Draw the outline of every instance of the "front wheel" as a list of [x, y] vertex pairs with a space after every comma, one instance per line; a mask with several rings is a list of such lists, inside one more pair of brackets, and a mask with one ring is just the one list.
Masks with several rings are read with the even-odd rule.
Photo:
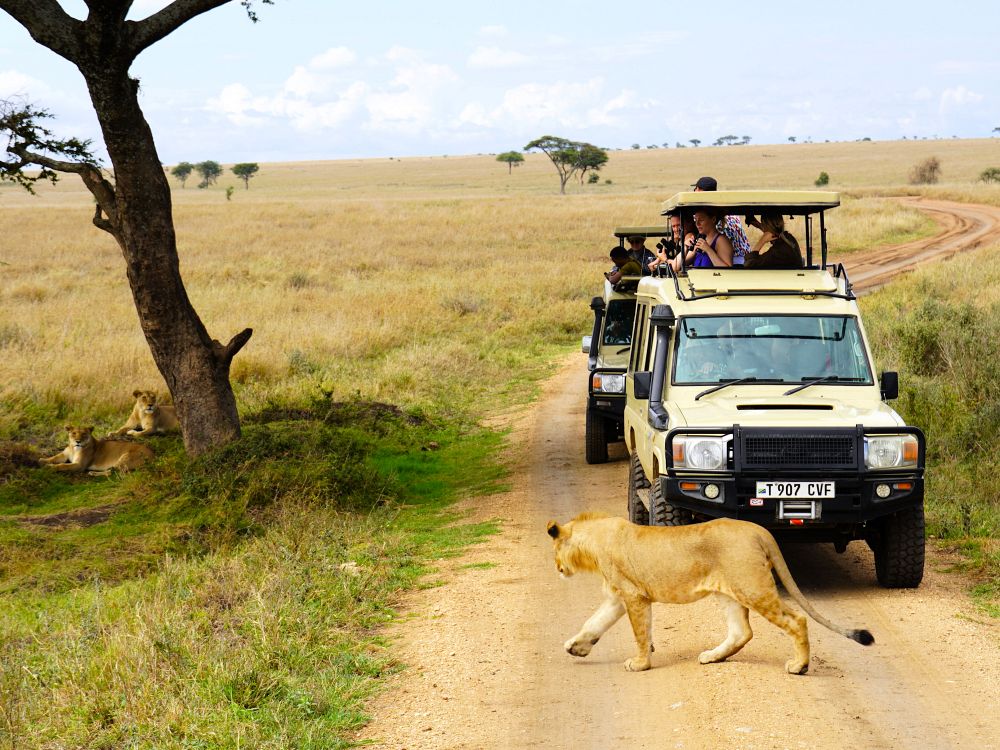
[[650, 490], [650, 483], [646, 478], [637, 454], [633, 453], [630, 460], [628, 490], [628, 504], [629, 520], [633, 523], [640, 525], [650, 525], [650, 516], [648, 508]]
[[650, 499], [650, 525], [657, 526], [681, 526], [690, 524], [694, 522], [694, 516], [691, 511], [677, 507], [664, 498], [659, 480], [653, 480], [649, 495]]
[[585, 446], [586, 460], [589, 465], [608, 462], [608, 420], [598, 414], [594, 414], [588, 409], [586, 414], [585, 435]]
[[923, 505], [902, 510], [884, 520], [881, 525], [879, 537], [873, 547], [877, 578], [880, 585], [886, 588], [916, 588], [922, 580], [925, 556], [925, 522]]

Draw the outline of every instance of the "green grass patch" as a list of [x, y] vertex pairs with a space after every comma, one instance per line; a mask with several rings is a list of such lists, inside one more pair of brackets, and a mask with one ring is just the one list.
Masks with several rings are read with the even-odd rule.
[[504, 435], [452, 419], [377, 403], [336, 403], [319, 396], [306, 406], [268, 405], [246, 419], [243, 439], [193, 461], [186, 458], [176, 437], [156, 441], [157, 459], [150, 467], [119, 478], [72, 477], [9, 461], [0, 480], [0, 535], [4, 592], [0, 612], [0, 748], [94, 747], [219, 748], [347, 748], [349, 733], [368, 720], [363, 707], [387, 673], [400, 669], [377, 633], [392, 618], [397, 592], [431, 582], [432, 563], [496, 532], [498, 523], [468, 523], [453, 505], [456, 498], [493, 492], [505, 486], [500, 458]]

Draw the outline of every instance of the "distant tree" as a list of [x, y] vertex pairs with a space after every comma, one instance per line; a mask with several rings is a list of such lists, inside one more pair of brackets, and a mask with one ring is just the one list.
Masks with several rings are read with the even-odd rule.
[[202, 176], [202, 180], [198, 187], [203, 189], [215, 183], [219, 176], [221, 176], [223, 170], [219, 163], [211, 160], [208, 160], [194, 165], [195, 170]]
[[632, 143], [631, 148], [634, 150], [638, 150], [641, 148], [640, 144], [636, 143]]
[[520, 152], [514, 151], [510, 151], [499, 154], [496, 158], [496, 161], [506, 163], [509, 169], [509, 174], [511, 174], [514, 167], [520, 166], [520, 164], [524, 162], [524, 157]]
[[646, 146], [647, 149], [657, 149], [658, 147], [658, 146], [654, 144], [651, 144]]
[[662, 145], [663, 148], [668, 148], [670, 147], [669, 143], [665, 142]]
[[697, 147], [701, 144], [701, 140], [700, 140], [696, 138], [694, 139], [690, 139], [689, 142], [690, 143], [695, 147]]
[[872, 139], [871, 138], [866, 136], [861, 139], [862, 142], [871, 142]]
[[981, 173], [979, 179], [984, 182], [989, 183], [1000, 183], [1000, 167], [991, 167], [993, 168], [988, 168]]
[[171, 171], [171, 175], [177, 178], [182, 183], [182, 188], [186, 187], [186, 181], [190, 175], [194, 170], [194, 165], [188, 162], [184, 161], [177, 164]]
[[995, 127], [992, 132], [995, 133], [1000, 133], [1000, 127]]
[[680, 142], [676, 142], [675, 145], [676, 148], [686, 148], [686, 146]]
[[796, 137], [794, 136], [789, 136], [788, 139], [789, 142], [794, 144], [796, 141]]
[[588, 143], [579, 144], [579, 151], [578, 160], [581, 184], [586, 173], [590, 171], [592, 179], [608, 161], [609, 157], [605, 150]]
[[940, 177], [941, 169], [940, 161], [936, 158], [931, 156], [914, 166], [910, 173], [909, 178], [911, 184], [932, 184], [937, 183]]
[[597, 184], [600, 180], [600, 176], [596, 173], [591, 173], [587, 179], [587, 184]]
[[255, 176], [259, 169], [259, 165], [256, 163], [237, 163], [231, 169], [232, 173], [244, 181], [245, 189], [248, 189], [250, 179]]
[[751, 137], [747, 135], [745, 135], [741, 137], [740, 145], [746, 145], [750, 143], [751, 139]]
[[[561, 137], [547, 135], [532, 141], [524, 147], [525, 151], [539, 149], [548, 156], [557, 170], [560, 181], [560, 192], [565, 194], [565, 185], [572, 176], [582, 170], [597, 171], [607, 160], [607, 155], [604, 150], [590, 144], [572, 141]], [[603, 155], [603, 161], [599, 160]]]
[[829, 184], [830, 178], [827, 172], [821, 171], [818, 177], [815, 181], [815, 186], [820, 187], [825, 186]]

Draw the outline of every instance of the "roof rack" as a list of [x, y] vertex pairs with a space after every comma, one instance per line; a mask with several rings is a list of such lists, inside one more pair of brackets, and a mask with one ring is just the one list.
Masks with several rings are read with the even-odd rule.
[[851, 300], [857, 299], [843, 263], [824, 268], [810, 267], [799, 269], [772, 269], [764, 276], [752, 271], [714, 268], [689, 269], [686, 275], [688, 294], [682, 289], [679, 276], [669, 267], [658, 268], [660, 278], [672, 278], [678, 300], [695, 301], [703, 299], [750, 296], [779, 296], [824, 297]]

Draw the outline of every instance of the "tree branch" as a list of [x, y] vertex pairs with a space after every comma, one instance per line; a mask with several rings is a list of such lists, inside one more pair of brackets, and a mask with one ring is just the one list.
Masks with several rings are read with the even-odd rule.
[[[199, 15], [233, 1], [231, 0], [175, 0], [163, 9], [140, 21], [127, 23], [130, 33], [132, 53], [136, 55], [146, 48], [168, 35], [187, 22]], [[257, 18], [252, 8], [252, 0], [240, 0], [251, 20], [256, 22]], [[272, 4], [272, 0], [260, 0], [264, 4]]]
[[26, 29], [35, 41], [72, 62], [79, 54], [79, 47], [76, 32], [81, 25], [80, 21], [67, 14], [56, 0], [0, 0], [0, 10], [5, 11]]
[[253, 328], [247, 328], [234, 336], [219, 354], [227, 364], [230, 363], [237, 353], [242, 349], [252, 336]]

